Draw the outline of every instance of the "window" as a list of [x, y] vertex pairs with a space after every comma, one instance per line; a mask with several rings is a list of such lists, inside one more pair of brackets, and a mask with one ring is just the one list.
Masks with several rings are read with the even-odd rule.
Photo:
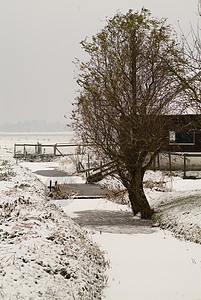
[[169, 142], [170, 144], [189, 145], [194, 145], [195, 143], [195, 132], [192, 130], [184, 130], [179, 132], [171, 131], [169, 133]]

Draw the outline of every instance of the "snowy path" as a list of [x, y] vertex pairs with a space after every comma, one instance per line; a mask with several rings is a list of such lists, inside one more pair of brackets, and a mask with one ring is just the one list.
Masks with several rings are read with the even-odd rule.
[[[98, 243], [103, 250], [106, 251], [106, 257], [110, 262], [110, 268], [107, 273], [109, 278], [108, 281], [108, 287], [105, 292], [106, 300], [131, 300], [135, 299], [140, 300], [178, 300], [182, 299], [187, 300], [201, 300], [201, 246], [193, 243], [179, 241], [173, 237], [168, 232], [157, 229], [151, 230], [144, 227], [144, 232], [136, 230], [137, 233], [127, 234], [118, 233], [118, 227], [116, 233], [108, 233], [109, 230], [102, 228], [101, 232], [91, 230], [91, 236], [94, 241]], [[57, 205], [61, 205], [65, 212], [73, 218], [77, 217], [81, 211], [85, 212], [90, 210], [111, 211], [125, 210], [124, 206], [117, 205], [102, 199], [97, 200], [91, 200], [57, 201]]]
[[[113, 215], [107, 213], [120, 213], [118, 212], [129, 213], [128, 209], [124, 206], [113, 203], [104, 199], [89, 200], [89, 199], [81, 200], [58, 200], [54, 202], [58, 205], [62, 207], [66, 214], [78, 221], [81, 215], [87, 216], [89, 222], [83, 225], [89, 232], [93, 241], [95, 241], [105, 252], [106, 259], [110, 262], [110, 267], [107, 272], [108, 278], [108, 287], [105, 291], [105, 299], [108, 300], [172, 300], [201, 300], [201, 245], [177, 240], [169, 232], [150, 227], [147, 223], [145, 226], [138, 225], [118, 227], [111, 224], [94, 224], [94, 212], [101, 212], [102, 216], [108, 220], [108, 216]], [[79, 178], [74, 177], [72, 182], [80, 181]]]
[[121, 299], [131, 300], [135, 299], [142, 300], [154, 300], [187, 299], [185, 300], [201, 299], [201, 291], [200, 248], [177, 241], [171, 237], [166, 235], [162, 232], [145, 235], [141, 234], [133, 235], [119, 235], [103, 234], [102, 236], [94, 235], [93, 240], [97, 241], [106, 252], [106, 256], [111, 262], [111, 268], [108, 272], [109, 280], [109, 286], [105, 292], [106, 300], [123, 300]]

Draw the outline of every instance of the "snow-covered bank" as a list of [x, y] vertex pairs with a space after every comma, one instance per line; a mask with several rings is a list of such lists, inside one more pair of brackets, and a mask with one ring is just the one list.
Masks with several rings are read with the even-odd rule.
[[154, 218], [157, 223], [161, 228], [170, 230], [176, 237], [197, 243], [201, 244], [201, 191], [193, 191], [189, 192], [185, 192], [181, 193], [176, 191], [173, 195], [162, 195], [162, 201], [158, 204], [156, 208], [156, 212]]
[[66, 214], [54, 205], [50, 205], [45, 198], [45, 190], [44, 186], [31, 171], [18, 165], [12, 160], [10, 151], [6, 149], [0, 149], [1, 154], [0, 169], [1, 176], [0, 187], [1, 191], [0, 200], [0, 298], [5, 300], [10, 299], [70, 299], [102, 299], [102, 291], [105, 285], [105, 279], [104, 274], [106, 263], [103, 254], [80, 227], [73, 222]]
[[149, 171], [146, 175], [146, 179], [149, 181], [151, 177], [153, 182], [159, 182], [163, 181], [163, 186], [159, 188], [153, 185], [152, 189], [145, 188], [145, 192], [149, 201], [150, 205], [154, 208], [155, 212], [154, 219], [161, 228], [169, 230], [174, 233], [177, 238], [188, 240], [197, 243], [201, 244], [201, 179], [183, 179], [181, 174], [177, 174], [177, 176], [171, 176], [165, 175], [161, 172], [153, 172]]
[[[183, 179], [182, 176], [182, 172], [178, 172], [174, 175], [170, 175], [166, 172], [156, 171], [158, 172], [146, 171], [144, 179], [144, 190], [151, 207], [153, 208], [155, 212], [153, 220], [159, 226], [163, 229], [167, 229], [174, 233], [176, 237], [201, 244], [201, 179]], [[112, 178], [107, 178], [102, 180], [101, 184], [117, 192], [114, 193], [113, 201], [128, 203], [129, 205], [129, 201], [127, 193], [121, 193], [124, 188], [120, 182]], [[201, 172], [196, 172], [196, 176], [200, 178]], [[117, 194], [119, 198], [114, 199]]]

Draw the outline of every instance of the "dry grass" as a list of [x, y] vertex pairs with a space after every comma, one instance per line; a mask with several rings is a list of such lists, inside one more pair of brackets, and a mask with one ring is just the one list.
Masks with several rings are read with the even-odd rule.
[[47, 195], [49, 198], [57, 200], [62, 199], [68, 199], [74, 197], [76, 195], [75, 192], [70, 189], [69, 188], [66, 184], [60, 184], [58, 185], [54, 187], [53, 187], [51, 191], [47, 193]]
[[173, 181], [173, 174], [170, 173], [169, 175], [170, 181], [167, 182], [165, 179], [166, 175], [166, 173], [163, 173], [162, 176], [159, 181], [155, 181], [152, 179], [147, 180], [143, 182], [143, 184], [144, 188], [153, 189], [157, 191], [168, 192], [172, 191]]

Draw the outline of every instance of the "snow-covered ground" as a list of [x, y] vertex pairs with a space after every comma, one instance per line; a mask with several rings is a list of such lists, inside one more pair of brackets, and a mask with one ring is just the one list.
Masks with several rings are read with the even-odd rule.
[[106, 283], [106, 279], [104, 275], [106, 264], [103, 253], [99, 249], [79, 226], [74, 223], [63, 211], [54, 205], [49, 203], [46, 198], [46, 189], [43, 183], [28, 169], [15, 162], [12, 158], [12, 152], [5, 148], [1, 148], [0, 151], [1, 156], [0, 161], [0, 187], [1, 191], [0, 198], [0, 299], [8, 300], [21, 299], [88, 299], [102, 299], [102, 291]]
[[[156, 222], [171, 231], [156, 228], [141, 228], [132, 233], [121, 232], [116, 228], [110, 230], [87, 228], [87, 234], [68, 217], [75, 218], [81, 213], [88, 211], [129, 211], [129, 207], [101, 199], [93, 200], [80, 200], [72, 199], [47, 202], [44, 192], [44, 184], [48, 184], [49, 178], [34, 175], [30, 170], [57, 168], [61, 169], [65, 166], [63, 161], [59, 162], [41, 164], [29, 163], [16, 164], [12, 158], [12, 152], [8, 146], [0, 148], [1, 156], [1, 169], [8, 180], [0, 181], [1, 192], [0, 201], [1, 222], [0, 227], [1, 250], [0, 271], [0, 297], [6, 299], [69, 299], [144, 300], [178, 300], [182, 299], [191, 300], [201, 300], [201, 245], [187, 241], [175, 238], [172, 233], [180, 237], [200, 243], [201, 213], [201, 180], [185, 180], [177, 176], [170, 177], [158, 172], [147, 172], [145, 179], [145, 191], [150, 203], [156, 212]], [[106, 272], [108, 279], [108, 285], [103, 294], [105, 262], [102, 251], [110, 266]], [[83, 182], [81, 178], [73, 177], [73, 182]], [[69, 160], [69, 169], [73, 168]], [[50, 203], [54, 202], [60, 209]], [[98, 243], [100, 250], [94, 243]], [[68, 164], [66, 160], [65, 171]], [[56, 179], [63, 181], [62, 177]], [[68, 177], [64, 180], [72, 180]]]
[[[197, 300], [201, 299], [201, 245], [196, 244], [191, 242], [181, 241], [173, 237], [169, 231], [161, 230], [157, 228], [136, 230], [133, 234], [122, 233], [122, 227], [120, 234], [118, 227], [112, 230], [106, 230], [102, 227], [102, 231], [97, 231], [87, 228], [92, 240], [98, 243], [105, 252], [105, 257], [110, 263], [110, 267], [107, 271], [108, 279], [108, 286], [105, 290], [104, 295], [106, 300], [123, 300], [121, 299], [131, 300], [135, 299], [142, 300], [167, 300], [171, 299], [178, 300], [182, 299], [189, 300]], [[82, 212], [92, 210], [98, 210], [108, 212], [108, 210], [126, 210], [127, 208], [118, 204], [112, 203], [103, 199], [95, 200], [77, 200], [69, 201], [61, 200], [57, 201], [57, 205], [62, 207], [67, 214], [74, 218]]]
[[149, 202], [156, 212], [154, 218], [161, 228], [170, 230], [179, 238], [195, 242], [201, 244], [201, 179], [183, 179], [181, 174], [177, 174], [177, 176], [163, 176], [161, 172], [147, 172], [145, 179], [150, 177], [158, 183], [162, 177], [163, 185], [158, 191], [158, 188], [146, 189], [145, 187], [145, 192], [149, 201]]

